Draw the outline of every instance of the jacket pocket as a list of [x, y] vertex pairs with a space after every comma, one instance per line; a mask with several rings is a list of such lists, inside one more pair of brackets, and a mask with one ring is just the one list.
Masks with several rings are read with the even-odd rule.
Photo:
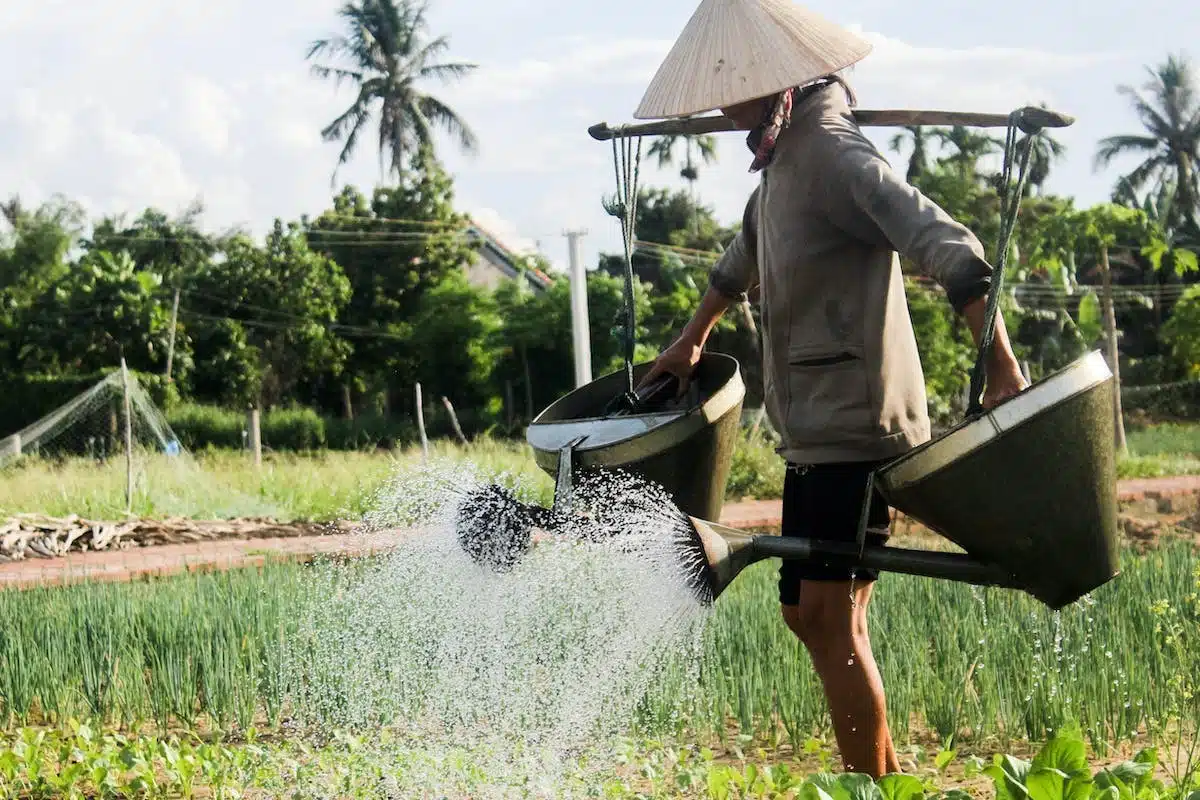
[[787, 424], [793, 439], [797, 444], [870, 440], [875, 428], [867, 366], [861, 349], [853, 346], [818, 348], [800, 346], [791, 348], [788, 354], [786, 384], [788, 388]]

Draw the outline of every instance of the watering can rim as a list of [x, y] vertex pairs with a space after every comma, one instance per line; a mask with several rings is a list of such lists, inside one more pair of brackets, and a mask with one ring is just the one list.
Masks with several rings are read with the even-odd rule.
[[[619, 370], [611, 372], [561, 397], [538, 414], [528, 427], [525, 438], [535, 452], [535, 457], [543, 455], [551, 467], [556, 462], [561, 447], [589, 429], [594, 430], [610, 422], [615, 429], [622, 422], [660, 418], [657, 422], [633, 433], [617, 435], [590, 443], [586, 438], [572, 449], [584, 464], [590, 466], [611, 466], [630, 462], [635, 455], [627, 452], [634, 443], [638, 443], [636, 458], [645, 458], [668, 450], [718, 421], [737, 407], [745, 398], [745, 386], [737, 359], [727, 354], [706, 351], [701, 359], [712, 361], [727, 361], [733, 369], [731, 376], [722, 387], [698, 404], [684, 411], [627, 416], [618, 418], [590, 417], [566, 420], [545, 421], [545, 417], [558, 405], [578, 393], [621, 374]], [[555, 434], [553, 441], [546, 441], [543, 435]]]
[[913, 449], [876, 471], [875, 484], [883, 491], [900, 490], [919, 482], [971, 453], [975, 452], [997, 438], [1013, 431], [1035, 416], [1057, 405], [1110, 381], [1114, 376], [1101, 351], [1094, 350], [987, 412], [961, 423], [944, 434]]

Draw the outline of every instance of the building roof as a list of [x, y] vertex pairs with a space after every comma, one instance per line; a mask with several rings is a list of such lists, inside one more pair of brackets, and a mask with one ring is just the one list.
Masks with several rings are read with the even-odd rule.
[[554, 281], [553, 277], [539, 269], [524, 263], [526, 257], [514, 252], [503, 244], [496, 236], [473, 220], [467, 228], [467, 235], [482, 242], [482, 251], [486, 257], [510, 278], [516, 278], [523, 270], [529, 283], [537, 290], [546, 290]]

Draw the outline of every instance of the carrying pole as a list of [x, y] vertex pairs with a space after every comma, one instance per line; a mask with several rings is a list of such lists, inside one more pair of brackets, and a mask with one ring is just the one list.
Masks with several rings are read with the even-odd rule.
[[[855, 121], [861, 127], [908, 127], [912, 126], [1002, 128], [1014, 125], [1025, 133], [1035, 133], [1046, 128], [1062, 128], [1071, 126], [1075, 120], [1071, 116], [1040, 107], [1026, 107], [1009, 114], [898, 109], [894, 110], [853, 110]], [[613, 127], [603, 122], [591, 126], [588, 130], [592, 138], [601, 141], [630, 137], [676, 135], [686, 136], [739, 131], [737, 124], [720, 114]]]

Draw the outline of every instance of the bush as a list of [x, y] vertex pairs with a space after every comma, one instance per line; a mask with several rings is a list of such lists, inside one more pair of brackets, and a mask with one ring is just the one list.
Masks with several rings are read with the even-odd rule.
[[262, 446], [277, 450], [307, 451], [320, 449], [326, 445], [326, 429], [325, 420], [312, 409], [304, 408], [271, 409], [261, 416], [260, 422]]
[[211, 448], [241, 448], [243, 444], [243, 432], [246, 422], [245, 415], [232, 410], [214, 406], [186, 403], [171, 409], [167, 416], [168, 423], [172, 428], [181, 444], [187, 449], [196, 450]]
[[[268, 409], [259, 417], [263, 448], [277, 451], [350, 450], [402, 447], [419, 442], [419, 435], [415, 421], [408, 417], [388, 417], [381, 415], [360, 415], [353, 420], [324, 416], [309, 408]], [[217, 406], [189, 403], [176, 406], [167, 415], [168, 422], [183, 446], [192, 450], [242, 448], [248, 424], [247, 413]], [[448, 413], [440, 406], [427, 412], [425, 421], [427, 434], [432, 440], [455, 436]], [[468, 437], [492, 435], [494, 425], [489, 415], [458, 412], [460, 424]]]
[[774, 499], [782, 496], [785, 467], [784, 460], [775, 452], [775, 444], [770, 433], [761, 428], [754, 432], [744, 428], [741, 432], [739, 441], [734, 451], [726, 493], [727, 498], [736, 501], [744, 498], [757, 499]]

